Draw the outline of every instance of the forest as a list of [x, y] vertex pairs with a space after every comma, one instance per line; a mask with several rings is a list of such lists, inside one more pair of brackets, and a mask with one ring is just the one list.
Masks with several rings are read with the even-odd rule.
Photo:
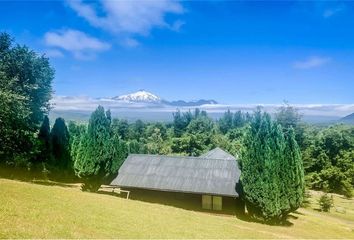
[[[0, 38], [0, 167], [9, 171], [14, 171], [19, 169], [59, 181], [78, 181], [83, 183], [82, 191], [97, 191], [101, 184], [106, 183], [116, 175], [125, 158], [131, 153], [198, 156], [216, 147], [224, 149], [237, 157], [244, 175], [250, 174], [244, 181], [244, 190], [247, 191], [247, 181], [254, 177], [254, 181], [261, 181], [252, 171], [256, 162], [261, 168], [268, 169], [265, 173], [271, 180], [268, 186], [279, 186], [279, 195], [285, 194], [286, 186], [281, 187], [280, 181], [289, 178], [289, 184], [297, 182], [298, 197], [294, 197], [294, 207], [290, 203], [284, 207], [286, 212], [298, 207], [304, 191], [300, 183], [305, 182], [306, 188], [341, 194], [352, 198], [354, 183], [354, 127], [342, 124], [323, 126], [311, 125], [302, 121], [301, 116], [295, 108], [288, 104], [281, 107], [272, 115], [263, 111], [261, 107], [253, 112], [225, 112], [221, 118], [214, 120], [208, 116], [208, 113], [197, 108], [186, 112], [175, 111], [172, 122], [146, 122], [139, 120], [132, 122], [118, 118], [113, 118], [109, 109], [99, 106], [92, 113], [88, 123], [79, 123], [58, 118], [52, 124], [48, 117], [51, 107], [49, 102], [53, 93], [52, 84], [55, 72], [46, 57], [38, 54], [25, 46], [15, 45], [9, 34], [3, 33]], [[275, 214], [279, 217], [283, 214], [267, 208], [262, 214], [271, 217]], [[282, 165], [273, 159], [292, 159]], [[249, 194], [249, 202], [255, 201]], [[286, 170], [288, 174], [282, 175]]]

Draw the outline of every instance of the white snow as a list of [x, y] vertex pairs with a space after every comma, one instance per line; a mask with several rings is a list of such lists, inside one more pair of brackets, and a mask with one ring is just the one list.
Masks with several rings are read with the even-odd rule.
[[157, 103], [161, 102], [161, 98], [151, 93], [144, 90], [141, 90], [134, 93], [119, 96], [114, 98], [116, 100], [118, 100], [128, 102], [142, 102], [153, 103]]

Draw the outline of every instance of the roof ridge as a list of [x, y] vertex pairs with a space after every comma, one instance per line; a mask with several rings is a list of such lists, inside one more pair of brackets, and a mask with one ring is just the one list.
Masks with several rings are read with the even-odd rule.
[[[163, 157], [180, 158], [187, 158], [200, 160], [205, 159], [218, 160], [225, 161], [229, 161], [234, 159], [232, 159], [214, 158], [210, 157], [206, 157], [198, 156], [199, 157], [193, 156], [183, 156], [167, 155], [151, 154], [129, 154], [128, 157], [133, 155], [138, 156], [146, 156], [159, 157]], [[235, 160], [237, 161], [236, 157]]]

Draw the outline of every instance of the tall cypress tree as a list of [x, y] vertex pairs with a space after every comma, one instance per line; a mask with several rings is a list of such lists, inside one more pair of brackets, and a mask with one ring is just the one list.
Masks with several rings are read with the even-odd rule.
[[272, 169], [268, 170], [272, 172], [272, 176], [271, 176], [274, 190], [270, 191], [271, 195], [276, 193], [276, 198], [273, 199], [274, 205], [278, 206], [277, 207], [276, 212], [268, 219], [273, 220], [281, 220], [285, 216], [286, 216], [289, 210], [289, 202], [287, 198], [289, 184], [286, 179], [290, 176], [289, 175], [288, 165], [284, 155], [285, 145], [285, 140], [282, 127], [278, 124], [276, 122], [272, 122], [272, 132], [269, 141], [271, 141], [272, 147], [271, 154], [272, 152]]
[[127, 150], [125, 143], [118, 137], [114, 135], [111, 129], [111, 118], [109, 110], [105, 113], [103, 106], [98, 106], [98, 108], [92, 113], [89, 121], [87, 133], [82, 135], [80, 141], [78, 148], [76, 151], [76, 157], [74, 166], [76, 175], [83, 179], [84, 183], [81, 190], [88, 191], [97, 191], [105, 179], [111, 174], [116, 173], [119, 167], [126, 156]]
[[301, 159], [293, 130], [289, 131], [289, 136], [285, 137], [281, 126], [272, 120], [269, 114], [262, 113], [258, 110], [253, 117], [244, 140], [244, 149], [241, 155], [241, 182], [243, 189], [243, 198], [246, 203], [247, 209], [251, 215], [262, 218], [267, 221], [280, 221], [285, 219], [289, 212], [294, 211], [300, 204], [302, 200], [303, 186], [303, 171]]
[[53, 158], [54, 156], [54, 165], [59, 168], [62, 169], [67, 170], [72, 169], [71, 159], [70, 154], [70, 144], [69, 133], [67, 127], [63, 118], [57, 118], [54, 124], [50, 134], [51, 143]]
[[37, 159], [41, 162], [48, 162], [50, 159], [51, 154], [50, 139], [50, 124], [48, 116], [45, 116], [44, 118], [38, 134], [38, 137], [40, 144], [39, 150], [40, 154]]
[[294, 211], [299, 208], [303, 200], [304, 196], [305, 187], [304, 178], [304, 171], [303, 164], [299, 147], [296, 141], [296, 135], [294, 129], [290, 128], [286, 135], [286, 142], [285, 157], [288, 161], [288, 169], [290, 170], [289, 177], [290, 181], [289, 182], [290, 189], [288, 198], [290, 206], [290, 211]]
[[[264, 194], [265, 190], [264, 181], [266, 177], [265, 172], [265, 156], [268, 155], [269, 149], [268, 143], [264, 140], [266, 139], [264, 135], [269, 130], [269, 126], [267, 126], [266, 122], [260, 111], [256, 111], [254, 115], [250, 127], [249, 127], [244, 140], [244, 145], [245, 147], [242, 153], [241, 164], [241, 182], [243, 190], [243, 196], [242, 196], [246, 203], [248, 212], [253, 216], [257, 216], [262, 215], [262, 206], [264, 206], [264, 202], [265, 198]], [[253, 151], [248, 150], [253, 148]]]

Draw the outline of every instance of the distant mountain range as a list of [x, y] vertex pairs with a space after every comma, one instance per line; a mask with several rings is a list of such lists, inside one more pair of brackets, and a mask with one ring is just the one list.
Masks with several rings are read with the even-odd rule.
[[202, 99], [194, 101], [187, 101], [181, 100], [173, 101], [169, 101], [162, 99], [156, 95], [151, 93], [144, 90], [139, 90], [139, 91], [129, 94], [113, 97], [112, 100], [123, 101], [123, 102], [132, 103], [136, 103], [157, 104], [162, 104], [170, 106], [182, 107], [189, 106], [193, 107], [194, 106], [200, 106], [208, 104], [218, 104], [218, 102], [214, 100], [206, 100]]
[[350, 114], [340, 119], [339, 122], [347, 124], [354, 124], [354, 113], [353, 113], [351, 114]]
[[[228, 110], [233, 111], [253, 112], [258, 106], [262, 106], [263, 110], [272, 114], [283, 104], [221, 104], [214, 100], [207, 100], [203, 99], [192, 101], [179, 100], [173, 101], [164, 99], [150, 92], [143, 90], [114, 97], [108, 97], [94, 98], [87, 96], [54, 96], [51, 102], [52, 106], [51, 117], [56, 117], [60, 116], [66, 119], [83, 120], [87, 121], [91, 113], [99, 104], [110, 110], [114, 116], [128, 119], [133, 121], [139, 119], [150, 121], [172, 121], [172, 113], [178, 109], [182, 111], [187, 111], [199, 108], [208, 112], [209, 116], [216, 118], [221, 117], [224, 112]], [[348, 124], [354, 124], [354, 112], [354, 104], [292, 104], [303, 116], [304, 122], [315, 123], [332, 124], [341, 122]]]

